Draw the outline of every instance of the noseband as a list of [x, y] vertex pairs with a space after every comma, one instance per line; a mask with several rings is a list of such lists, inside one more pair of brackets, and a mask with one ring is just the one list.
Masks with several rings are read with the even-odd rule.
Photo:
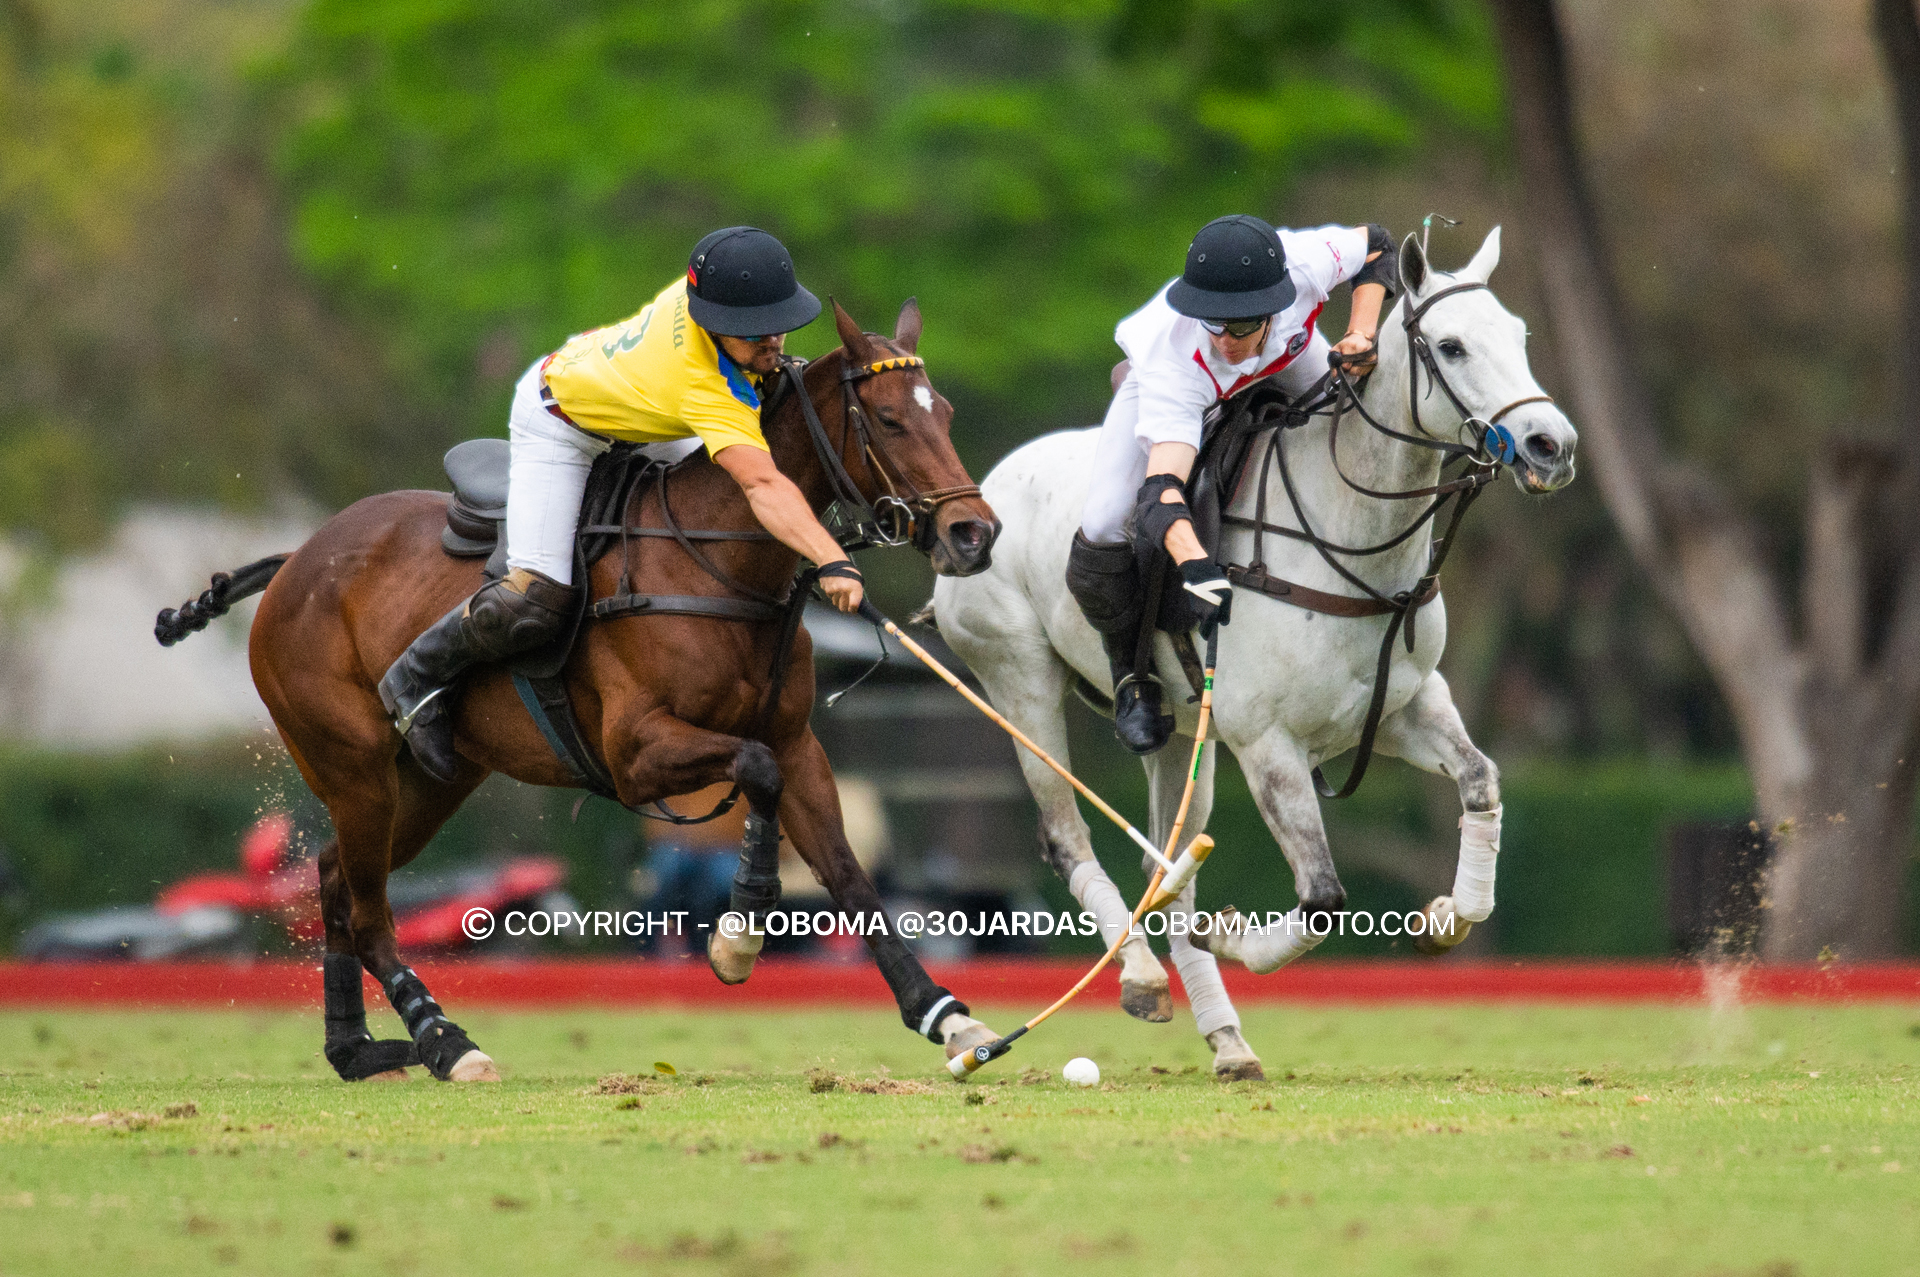
[[[822, 521], [845, 550], [911, 544], [923, 553], [931, 553], [937, 534], [935, 514], [946, 502], [981, 495], [974, 483], [921, 492], [906, 476], [871, 429], [856, 383], [893, 371], [925, 367], [925, 361], [917, 356], [895, 356], [866, 365], [847, 363], [840, 375], [843, 400], [843, 420], [838, 447], [830, 440], [802, 380], [805, 361], [782, 358], [782, 372], [800, 404], [817, 456], [827, 477], [832, 502]], [[861, 460], [874, 486], [886, 490], [869, 503], [844, 463], [849, 433], [858, 441]]]

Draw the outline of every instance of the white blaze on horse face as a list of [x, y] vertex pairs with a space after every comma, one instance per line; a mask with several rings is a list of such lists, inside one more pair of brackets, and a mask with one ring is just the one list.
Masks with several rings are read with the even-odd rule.
[[916, 402], [926, 411], [931, 413], [933, 406], [932, 392], [927, 385], [915, 385], [913, 392], [913, 396]]

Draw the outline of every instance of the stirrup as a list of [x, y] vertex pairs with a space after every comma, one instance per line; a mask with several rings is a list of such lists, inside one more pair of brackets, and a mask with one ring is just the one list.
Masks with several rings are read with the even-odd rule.
[[1144, 748], [1127, 737], [1120, 731], [1122, 693], [1130, 686], [1146, 687], [1150, 686], [1158, 692], [1164, 692], [1164, 683], [1151, 672], [1129, 674], [1114, 685], [1114, 701], [1115, 735], [1130, 752], [1142, 757], [1158, 752], [1172, 736], [1176, 725], [1174, 716], [1164, 710], [1164, 702], [1149, 707], [1145, 694], [1136, 693], [1135, 703], [1146, 712], [1150, 726], [1148, 739], [1143, 742]]
[[402, 737], [408, 736], [419, 714], [444, 693], [448, 690], [448, 686], [441, 686], [429, 692], [404, 713], [396, 711], [393, 724]]

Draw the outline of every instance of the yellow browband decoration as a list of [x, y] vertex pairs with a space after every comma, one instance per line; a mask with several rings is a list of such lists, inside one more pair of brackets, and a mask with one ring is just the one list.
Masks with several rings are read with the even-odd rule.
[[868, 365], [862, 371], [867, 374], [876, 374], [901, 368], [918, 367], [925, 367], [925, 361], [919, 357], [910, 356], [892, 358]]

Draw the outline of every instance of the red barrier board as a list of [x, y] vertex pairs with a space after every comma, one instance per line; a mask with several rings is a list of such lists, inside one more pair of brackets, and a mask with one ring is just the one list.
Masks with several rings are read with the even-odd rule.
[[[424, 961], [415, 968], [444, 1004], [519, 1007], [680, 1005], [720, 1008], [777, 1005], [892, 1005], [891, 994], [872, 965], [763, 959], [746, 985], [723, 987], [700, 960], [634, 960]], [[1708, 970], [1694, 963], [1444, 959], [1432, 961], [1310, 959], [1267, 977], [1222, 967], [1228, 991], [1241, 1002], [1422, 1003], [1445, 1001], [1704, 1002], [1708, 997]], [[0, 963], [0, 1007], [120, 1006], [125, 1007], [319, 1007], [321, 987], [318, 963], [273, 960], [248, 963]], [[1718, 972], [1724, 990], [1745, 1002], [1832, 1000], [1920, 1002], [1920, 963], [1834, 964], [1828, 966], [1748, 965]], [[929, 968], [933, 978], [971, 1003], [1044, 1005], [1063, 993], [1086, 970], [1084, 961], [1044, 960], [981, 960]], [[1118, 992], [1117, 975], [1109, 968], [1087, 993], [1090, 1006], [1109, 1002]]]

